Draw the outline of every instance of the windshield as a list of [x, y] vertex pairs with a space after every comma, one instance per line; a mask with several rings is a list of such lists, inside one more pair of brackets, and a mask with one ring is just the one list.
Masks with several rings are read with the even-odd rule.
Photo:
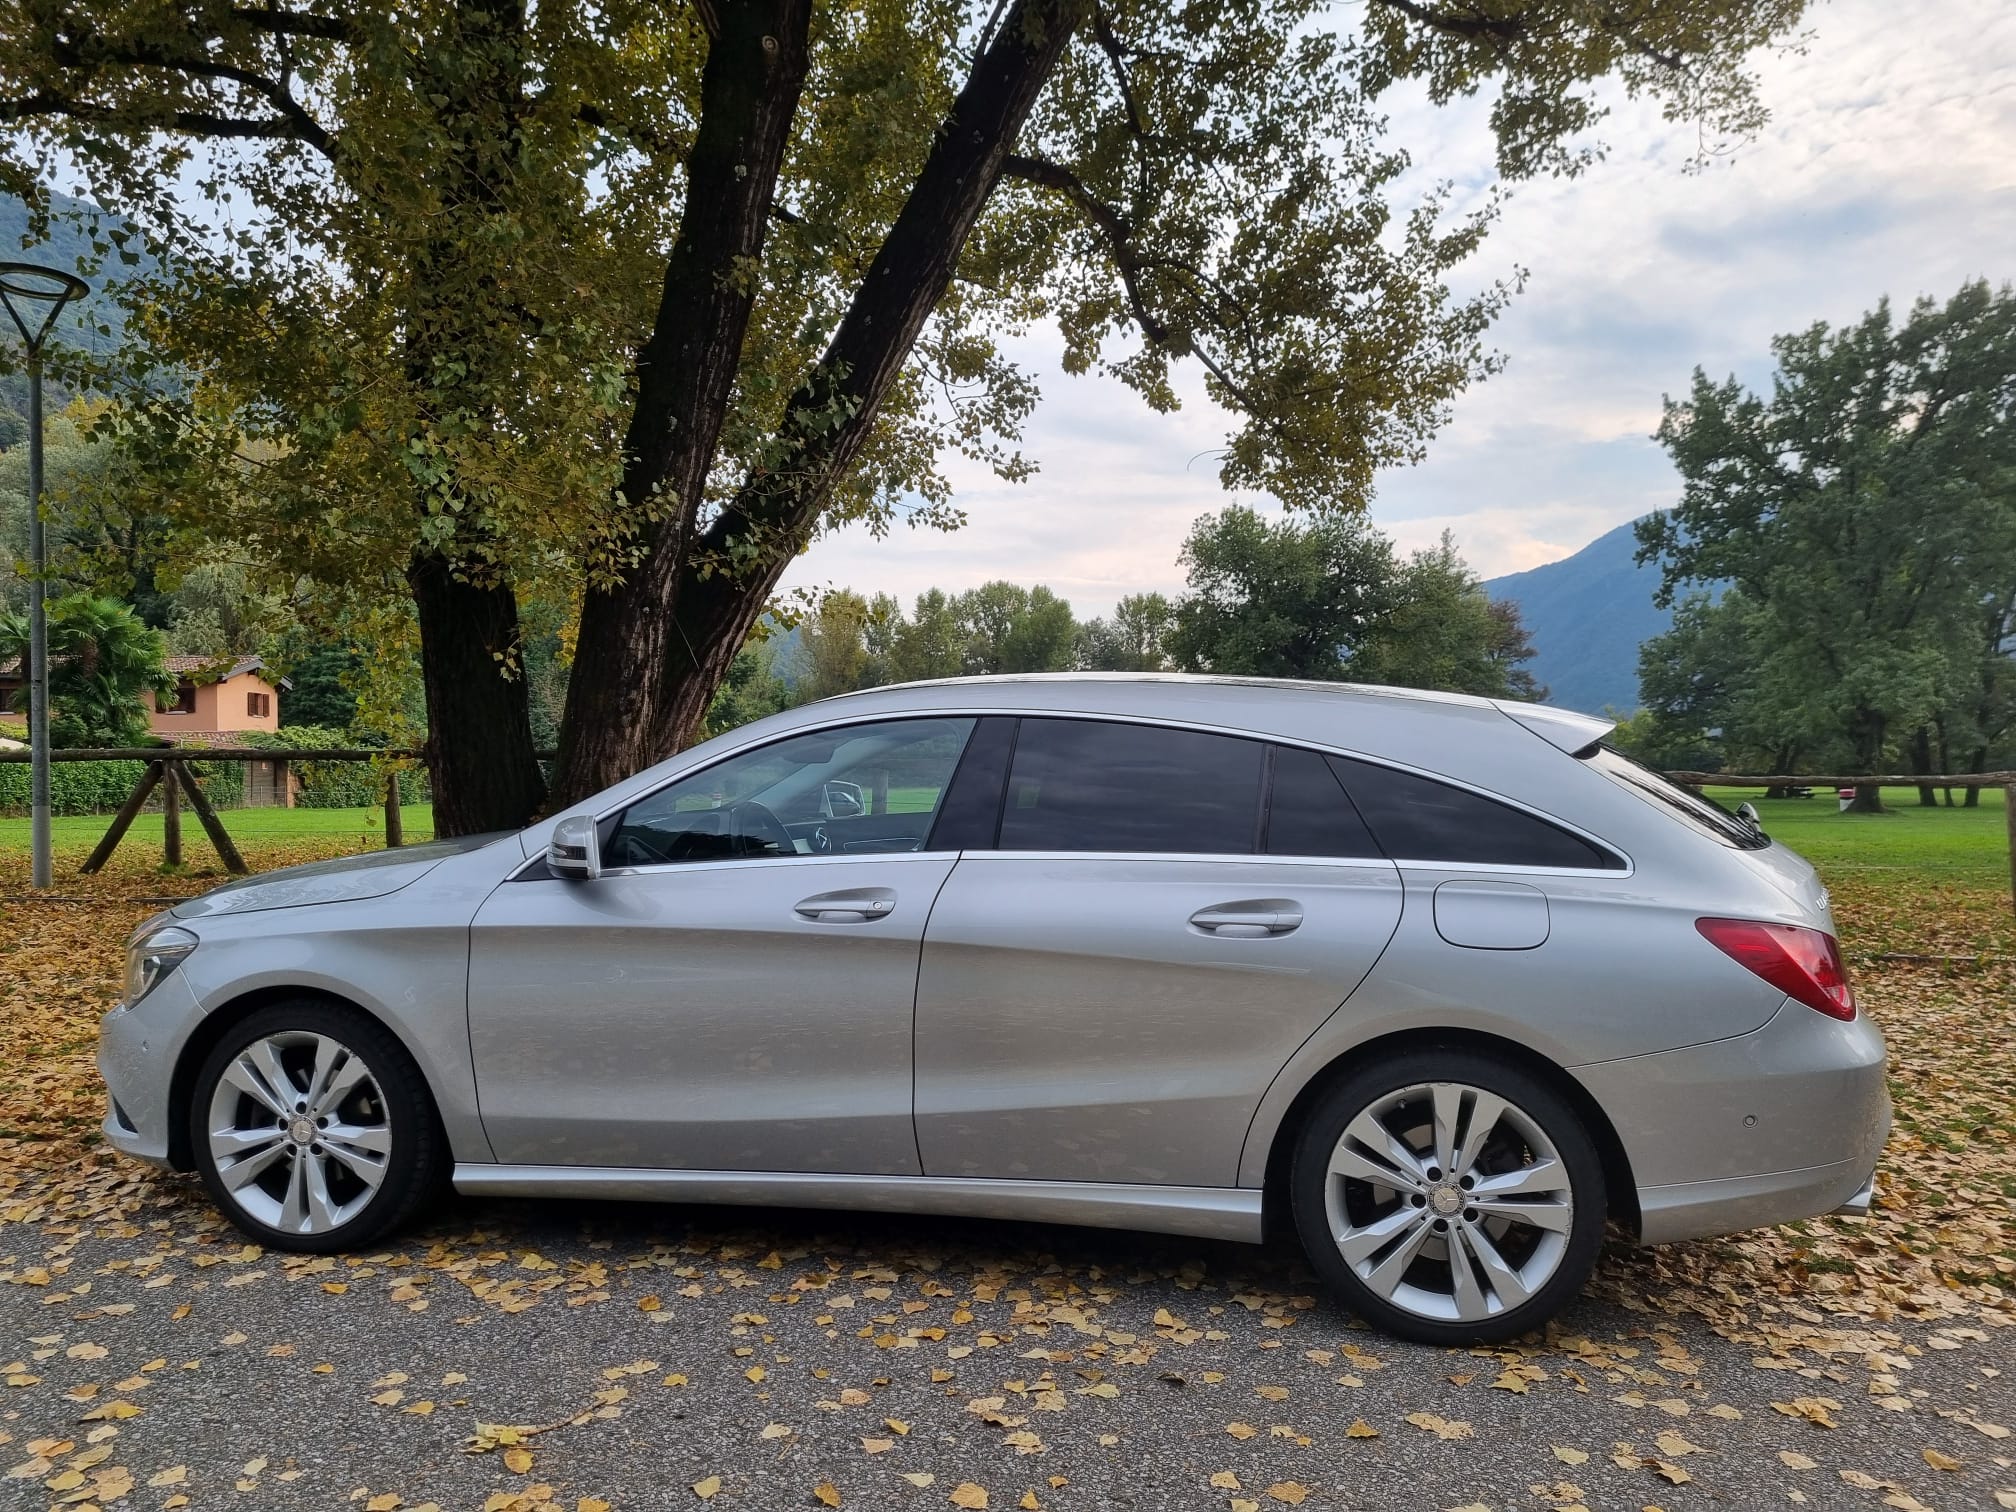
[[1764, 833], [1700, 792], [1674, 782], [1611, 747], [1598, 744], [1579, 754], [1595, 769], [1721, 843], [1743, 849], [1762, 849], [1770, 843]]

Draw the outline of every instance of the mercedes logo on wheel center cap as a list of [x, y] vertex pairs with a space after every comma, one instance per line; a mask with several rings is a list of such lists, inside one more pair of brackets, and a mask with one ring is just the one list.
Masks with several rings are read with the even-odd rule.
[[288, 1126], [289, 1137], [298, 1144], [307, 1145], [315, 1140], [319, 1132], [315, 1122], [304, 1116], [296, 1116]]
[[1430, 1205], [1438, 1215], [1446, 1217], [1453, 1216], [1462, 1210], [1465, 1202], [1465, 1195], [1460, 1188], [1451, 1184], [1440, 1184], [1432, 1189], [1430, 1195]]

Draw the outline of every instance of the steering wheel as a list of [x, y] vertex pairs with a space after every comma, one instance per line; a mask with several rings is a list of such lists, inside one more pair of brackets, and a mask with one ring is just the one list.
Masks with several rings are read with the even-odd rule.
[[742, 855], [762, 854], [746, 842], [757, 841], [785, 855], [797, 854], [792, 835], [774, 813], [765, 806], [752, 800], [745, 800], [728, 807], [729, 833], [737, 837]]

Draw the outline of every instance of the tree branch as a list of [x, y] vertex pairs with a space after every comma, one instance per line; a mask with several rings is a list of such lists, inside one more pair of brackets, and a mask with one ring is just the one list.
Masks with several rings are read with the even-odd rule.
[[295, 12], [276, 7], [235, 7], [228, 13], [232, 22], [274, 35], [311, 38], [338, 43], [353, 43], [361, 40], [362, 32], [346, 17]]
[[103, 66], [158, 68], [199, 78], [219, 79], [237, 84], [263, 97], [293, 128], [288, 134], [333, 160], [335, 139], [301, 104], [282, 82], [242, 67], [212, 59], [200, 52], [180, 53], [162, 45], [145, 43], [117, 43], [96, 34], [77, 39], [58, 35], [51, 50], [60, 66], [88, 71]]
[[[294, 123], [281, 118], [244, 118], [197, 111], [178, 111], [148, 123], [172, 133], [219, 139], [296, 139], [297, 133]], [[0, 101], [0, 122], [38, 117], [59, 116], [81, 121], [109, 121], [119, 114], [108, 108], [65, 96], [38, 94], [15, 100]]]

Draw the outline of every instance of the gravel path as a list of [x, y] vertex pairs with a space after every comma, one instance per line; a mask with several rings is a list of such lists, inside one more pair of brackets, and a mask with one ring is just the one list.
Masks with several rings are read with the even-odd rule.
[[897, 1508], [1394, 1508], [1985, 1507], [2016, 1506], [2016, 1332], [1981, 1315], [1859, 1321], [1811, 1311], [1793, 1294], [1737, 1307], [1715, 1296], [1716, 1254], [1685, 1254], [1708, 1284], [1665, 1288], [1670, 1264], [1614, 1248], [1586, 1302], [1543, 1345], [1457, 1352], [1397, 1344], [1353, 1326], [1286, 1251], [1028, 1226], [774, 1212], [458, 1201], [386, 1253], [313, 1262], [259, 1251], [210, 1219], [190, 1181], [103, 1176], [95, 1222], [52, 1209], [0, 1229], [1, 1506], [313, 1508]]

